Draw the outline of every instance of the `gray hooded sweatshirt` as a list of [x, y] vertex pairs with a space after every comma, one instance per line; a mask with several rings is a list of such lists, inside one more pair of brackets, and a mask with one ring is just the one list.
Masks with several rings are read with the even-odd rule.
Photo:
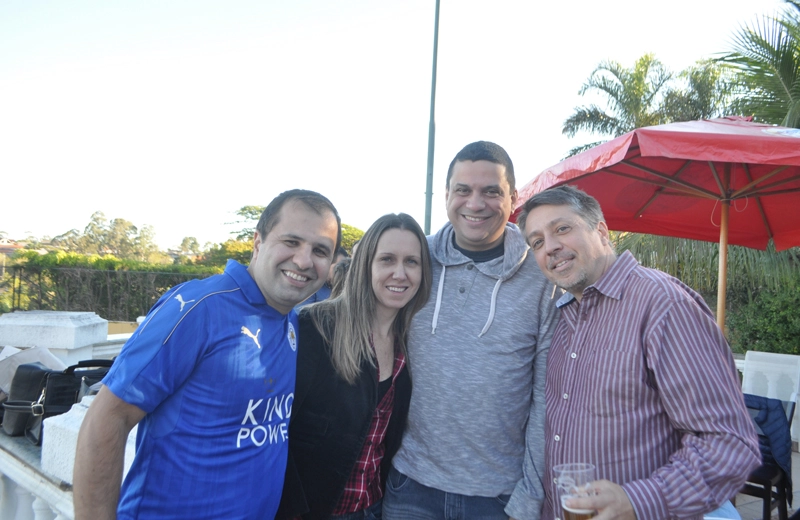
[[558, 315], [553, 297], [554, 286], [543, 277], [517, 226], [506, 224], [503, 257], [476, 264], [453, 247], [454, 228], [448, 222], [436, 235], [428, 237], [433, 263], [433, 290], [428, 302], [412, 321], [408, 344], [408, 357], [413, 387], [407, 426], [400, 449], [392, 462], [397, 470], [422, 484], [442, 491], [472, 496], [493, 497], [512, 494], [505, 513], [520, 520], [539, 518], [544, 495], [541, 479], [544, 462], [544, 396], [546, 355]]

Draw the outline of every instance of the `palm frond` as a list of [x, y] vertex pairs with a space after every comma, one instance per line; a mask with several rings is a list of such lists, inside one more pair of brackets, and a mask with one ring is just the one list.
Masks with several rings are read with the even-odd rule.
[[595, 105], [585, 107], [577, 107], [572, 115], [563, 123], [562, 133], [569, 137], [573, 137], [580, 131], [586, 131], [603, 135], [615, 135], [622, 124], [614, 117], [610, 115]]
[[800, 42], [800, 15], [787, 11], [784, 18], [770, 17], [766, 16], [749, 25], [743, 25], [733, 37], [733, 52], [719, 59], [737, 71], [738, 100], [734, 105], [744, 113], [752, 113], [759, 120], [795, 127], [800, 126]]

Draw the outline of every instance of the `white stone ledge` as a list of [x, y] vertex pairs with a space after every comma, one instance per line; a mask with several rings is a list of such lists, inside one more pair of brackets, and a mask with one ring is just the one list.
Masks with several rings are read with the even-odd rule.
[[[76, 404], [66, 413], [45, 419], [44, 424], [43, 444], [41, 451], [41, 468], [43, 472], [67, 484], [71, 485], [79, 430], [88, 408], [95, 396], [86, 396], [81, 402]], [[129, 434], [126, 445], [123, 478], [127, 474], [134, 457], [137, 426]]]

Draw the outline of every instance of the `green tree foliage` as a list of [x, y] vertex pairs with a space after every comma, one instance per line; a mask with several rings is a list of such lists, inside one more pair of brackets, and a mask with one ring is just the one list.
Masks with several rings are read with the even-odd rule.
[[[222, 271], [220, 267], [151, 264], [134, 260], [126, 260], [107, 255], [88, 255], [59, 251], [41, 255], [34, 251], [23, 251], [15, 255], [11, 278], [2, 280], [5, 285], [15, 284], [18, 295], [18, 309], [30, 310], [92, 311], [107, 319], [131, 321], [147, 312], [160, 296], [171, 287], [195, 278], [203, 278]], [[11, 303], [7, 293], [2, 293], [0, 300], [0, 310], [10, 310]]]
[[121, 259], [111, 255], [86, 255], [72, 252], [60, 251], [51, 252], [42, 255], [34, 251], [23, 250], [14, 255], [13, 260], [15, 266], [23, 266], [31, 268], [77, 268], [116, 271], [153, 271], [186, 274], [194, 274], [205, 276], [222, 272], [221, 268], [194, 265], [184, 266], [169, 264], [156, 264], [130, 259]]
[[[789, 334], [786, 323], [796, 323], [786, 317], [783, 312], [774, 312], [778, 304], [790, 304], [797, 298], [800, 287], [800, 247], [778, 252], [771, 246], [765, 251], [731, 245], [728, 249], [726, 320], [729, 341], [734, 351], [758, 350], [782, 352], [800, 348], [799, 336]], [[699, 292], [715, 312], [718, 281], [718, 245], [714, 243], [633, 233], [611, 233], [618, 252], [630, 250], [642, 265], [658, 269], [671, 274]], [[767, 330], [781, 329], [781, 336], [768, 341]], [[796, 315], [796, 302], [785, 310]], [[761, 337], [765, 341], [755, 341]]]
[[[719, 244], [694, 240], [624, 232], [611, 232], [617, 251], [630, 250], [642, 265], [659, 269], [679, 278], [685, 283], [702, 293], [716, 295]], [[731, 294], [744, 296], [757, 293], [762, 290], [778, 291], [785, 287], [800, 286], [800, 248], [794, 248], [777, 253], [771, 245], [766, 251], [731, 245], [728, 248], [728, 289]]]
[[181, 243], [180, 248], [181, 253], [185, 255], [197, 255], [201, 253], [201, 248], [196, 238], [194, 237], [184, 237]]
[[734, 90], [731, 71], [727, 68], [711, 60], [702, 60], [677, 75], [673, 84], [665, 93], [662, 106], [665, 121], [672, 122], [708, 119], [726, 114], [733, 100]]
[[253, 251], [253, 245], [252, 241], [246, 241], [230, 239], [225, 242], [220, 244], [216, 244], [209, 248], [207, 252], [195, 263], [205, 266], [224, 266], [229, 258], [236, 260], [244, 265], [248, 265]]
[[242, 207], [234, 213], [242, 218], [230, 224], [248, 224], [247, 226], [239, 230], [230, 233], [235, 235], [236, 240], [245, 241], [250, 241], [253, 239], [256, 229], [256, 225], [266, 206], [248, 205]]
[[758, 120], [790, 127], [800, 128], [800, 0], [787, 0], [788, 5], [780, 17], [765, 16], [751, 24], [743, 25], [733, 37], [733, 51], [720, 60], [735, 69], [739, 96], [736, 106], [738, 113], [752, 115]]
[[102, 212], [96, 211], [82, 233], [75, 229], [70, 230], [52, 239], [51, 245], [61, 250], [86, 255], [110, 255], [122, 259], [127, 259], [155, 263], [170, 263], [171, 259], [166, 255], [160, 253], [155, 242], [155, 232], [151, 226], [143, 226], [141, 230], [129, 221], [119, 218], [109, 221]]
[[736, 313], [732, 314], [728, 320], [730, 341], [739, 351], [756, 350], [799, 355], [800, 351], [800, 315], [797, 311], [800, 306], [800, 285], [775, 292], [762, 292], [759, 297], [742, 304]]
[[352, 254], [352, 248], [354, 243], [362, 238], [364, 234], [364, 231], [344, 223], [342, 225], [342, 245], [348, 252]]

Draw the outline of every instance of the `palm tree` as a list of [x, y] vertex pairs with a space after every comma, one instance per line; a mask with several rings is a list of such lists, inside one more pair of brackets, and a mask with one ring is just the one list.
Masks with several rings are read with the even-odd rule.
[[690, 121], [718, 117], [728, 114], [734, 93], [733, 76], [730, 68], [712, 60], [701, 60], [677, 75], [674, 82], [679, 84], [669, 86], [664, 95], [661, 108], [665, 122]]
[[[607, 109], [594, 105], [576, 107], [574, 113], [563, 123], [562, 134], [573, 137], [582, 130], [615, 138], [636, 128], [663, 123], [663, 115], [660, 109], [661, 91], [673, 76], [660, 61], [651, 54], [645, 54], [637, 60], [631, 69], [626, 68], [616, 61], [610, 60], [600, 63], [580, 89], [578, 94], [583, 95], [594, 90], [607, 96]], [[600, 142], [577, 147], [570, 151], [569, 157], [601, 143]]]
[[733, 38], [733, 51], [719, 60], [736, 69], [740, 97], [736, 105], [739, 113], [753, 114], [756, 119], [789, 127], [800, 128], [800, 0], [786, 0], [788, 5], [781, 17], [765, 16], [751, 24], [742, 26]]
[[[578, 93], [582, 95], [593, 91], [605, 94], [607, 109], [594, 105], [576, 107], [572, 115], [565, 120], [562, 129], [563, 134], [573, 138], [581, 130], [614, 138], [638, 128], [671, 122], [710, 118], [722, 115], [730, 103], [732, 91], [730, 73], [725, 65], [709, 60], [702, 60], [678, 74], [673, 74], [657, 59], [651, 54], [645, 54], [637, 60], [632, 68], [627, 69], [614, 60], [602, 62], [591, 74]], [[571, 149], [569, 157], [599, 144], [597, 142]]]

